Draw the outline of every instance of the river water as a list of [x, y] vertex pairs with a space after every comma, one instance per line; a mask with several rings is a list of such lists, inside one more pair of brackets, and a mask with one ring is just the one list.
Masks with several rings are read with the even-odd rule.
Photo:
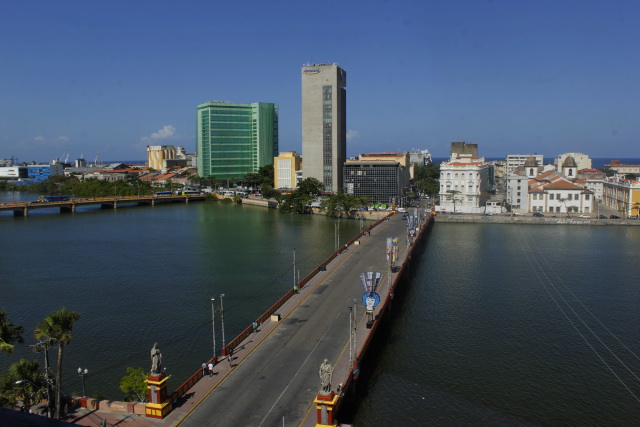
[[[212, 353], [211, 297], [216, 297], [216, 311], [223, 293], [225, 337], [227, 343], [293, 286], [293, 252], [295, 247], [297, 269], [302, 277], [328, 257], [335, 247], [335, 229], [339, 227], [340, 243], [344, 243], [360, 231], [360, 222], [351, 220], [336, 221], [319, 215], [281, 215], [276, 210], [211, 202], [194, 202], [188, 205], [175, 204], [102, 210], [92, 207], [74, 214], [47, 213], [43, 210], [33, 210], [28, 217], [14, 218], [7, 211], [0, 215], [0, 308], [6, 309], [10, 320], [25, 328], [25, 345], [18, 345], [13, 357], [0, 357], [0, 372], [21, 357], [43, 359], [41, 355], [30, 352], [27, 344], [34, 344], [32, 331], [47, 314], [64, 306], [82, 315], [74, 327], [72, 340], [64, 353], [63, 391], [82, 392], [77, 367], [90, 369], [86, 384], [88, 396], [98, 392], [110, 398], [122, 398], [117, 385], [129, 366], [150, 369], [150, 350], [157, 340], [168, 373], [172, 375], [170, 388], [175, 388], [197, 370]], [[217, 350], [222, 346], [222, 319], [219, 312], [216, 316]], [[5, 193], [0, 195], [0, 201], [30, 199], [31, 195]]]
[[[360, 386], [361, 395], [351, 420], [357, 425], [637, 425], [640, 420], [640, 316], [640, 227], [435, 223], [405, 279], [390, 321], [378, 339], [373, 362], [364, 372], [369, 379]], [[76, 367], [88, 368], [87, 394], [99, 392], [113, 398], [121, 397], [116, 385], [128, 366], [149, 368], [149, 350], [157, 340], [174, 389], [212, 353], [210, 297], [224, 293], [224, 317], [227, 342], [292, 286], [292, 247], [302, 276], [334, 250], [334, 221], [320, 216], [291, 216], [260, 208], [208, 203], [196, 203], [88, 211], [75, 214], [35, 214], [23, 219], [1, 215], [0, 307], [8, 309], [10, 320], [24, 326], [27, 343], [33, 343], [30, 332], [46, 314], [63, 306], [82, 313], [65, 353], [64, 388], [69, 392], [82, 390]], [[341, 243], [359, 231], [360, 223], [340, 220]], [[20, 357], [39, 357], [20, 345], [12, 358], [0, 357], [0, 371]], [[217, 344], [221, 346], [220, 320], [217, 316]], [[4, 199], [16, 196], [6, 192]]]
[[378, 341], [382, 344], [373, 365], [354, 419], [355, 424], [368, 426], [409, 425], [459, 426], [464, 425], [637, 425], [640, 421], [640, 311], [640, 227], [605, 227], [538, 225], [493, 225], [436, 223], [424, 245], [424, 251], [403, 283], [406, 288], [392, 321]]

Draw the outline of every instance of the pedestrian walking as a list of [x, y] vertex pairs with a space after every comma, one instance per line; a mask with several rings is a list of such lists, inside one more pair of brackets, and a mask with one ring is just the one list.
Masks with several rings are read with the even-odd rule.
[[213, 376], [213, 367], [214, 367], [213, 363], [210, 362], [208, 365], [209, 377]]
[[204, 377], [207, 373], [207, 365], [204, 361], [201, 366], [202, 368], [202, 376]]
[[230, 367], [234, 366], [233, 365], [233, 351], [231, 348], [229, 351], [228, 359]]
[[257, 333], [258, 327], [258, 323], [259, 322], [255, 321], [253, 323], [253, 330], [256, 334]]
[[298, 294], [299, 289], [297, 284], [294, 284], [293, 288], [294, 294]]

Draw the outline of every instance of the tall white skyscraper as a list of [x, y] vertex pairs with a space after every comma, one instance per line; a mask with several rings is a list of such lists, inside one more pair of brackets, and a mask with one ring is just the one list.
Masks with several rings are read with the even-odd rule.
[[346, 156], [346, 72], [334, 63], [332, 64], [308, 64], [302, 67], [302, 166], [304, 178], [313, 177], [324, 183], [324, 192], [334, 192], [343, 191], [342, 171]]

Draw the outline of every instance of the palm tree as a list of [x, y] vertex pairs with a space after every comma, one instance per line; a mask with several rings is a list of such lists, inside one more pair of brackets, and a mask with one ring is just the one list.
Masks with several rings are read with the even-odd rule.
[[2, 377], [3, 395], [12, 406], [21, 401], [26, 411], [29, 411], [30, 407], [41, 400], [45, 388], [42, 374], [39, 370], [39, 365], [37, 361], [23, 359], [11, 365]]
[[23, 343], [24, 341], [22, 336], [23, 330], [23, 326], [18, 326], [8, 321], [6, 310], [0, 310], [0, 351], [4, 351], [9, 355], [13, 354], [14, 347], [13, 343]]
[[72, 330], [74, 322], [80, 318], [80, 314], [69, 310], [65, 308], [63, 308], [48, 315], [41, 323], [35, 331], [36, 338], [41, 339], [49, 337], [55, 340], [58, 345], [58, 356], [56, 374], [56, 418], [60, 419], [61, 415], [62, 360], [64, 346], [70, 343], [72, 336]]

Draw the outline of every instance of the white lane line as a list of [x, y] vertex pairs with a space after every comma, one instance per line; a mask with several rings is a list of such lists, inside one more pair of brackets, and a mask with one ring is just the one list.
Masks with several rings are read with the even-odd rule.
[[319, 344], [332, 326], [332, 324], [327, 327], [325, 332], [309, 354], [299, 368], [292, 379], [289, 382], [282, 392], [278, 397], [268, 412], [264, 417], [262, 421], [258, 426], [262, 426], [279, 401], [284, 394], [287, 390], [293, 381], [295, 379], [310, 357], [315, 351]]

